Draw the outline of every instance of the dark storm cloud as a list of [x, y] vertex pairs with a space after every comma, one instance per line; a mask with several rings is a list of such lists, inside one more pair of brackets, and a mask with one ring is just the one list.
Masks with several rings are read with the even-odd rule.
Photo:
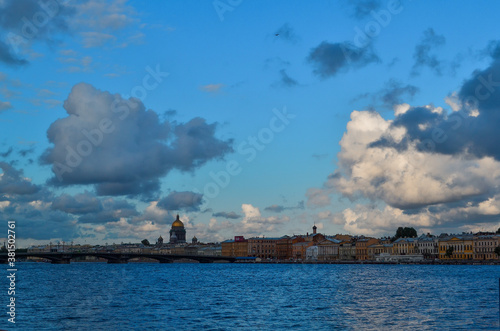
[[487, 156], [500, 160], [500, 146], [498, 142], [500, 138], [500, 87], [500, 60], [494, 60], [490, 66], [483, 70], [476, 70], [470, 79], [464, 82], [457, 96], [456, 102], [461, 109], [450, 112], [437, 112], [431, 107], [413, 107], [395, 118], [392, 125], [406, 128], [407, 133], [402, 142], [397, 145], [388, 138], [377, 141], [374, 146], [378, 144], [395, 147], [401, 150], [406, 149], [408, 140], [416, 142], [419, 149], [423, 151], [429, 151], [452, 155], [464, 153], [468, 153], [480, 158]]
[[413, 56], [415, 62], [412, 69], [412, 75], [417, 75], [421, 72], [418, 71], [423, 67], [429, 67], [435, 74], [440, 75], [442, 74], [442, 61], [438, 59], [436, 55], [431, 52], [441, 46], [445, 44], [446, 40], [444, 36], [436, 34], [432, 28], [430, 28], [425, 31], [421, 42], [416, 45], [415, 50]]
[[53, 210], [75, 215], [80, 215], [78, 219], [81, 223], [101, 224], [111, 222], [116, 222], [120, 220], [120, 218], [128, 218], [139, 215], [134, 206], [124, 200], [111, 198], [99, 198], [90, 192], [86, 191], [85, 192], [72, 196], [68, 194], [64, 194], [58, 197], [54, 198], [50, 208]]
[[103, 209], [95, 213], [90, 213], [84, 214], [77, 219], [81, 223], [99, 224], [103, 224], [111, 222], [118, 222], [122, 218], [129, 218], [134, 217], [139, 215], [135, 207], [130, 204], [124, 200], [117, 200], [110, 198], [108, 198], [100, 201], [103, 206]]
[[81, 214], [96, 213], [104, 209], [99, 199], [89, 192], [86, 192], [72, 196], [68, 194], [64, 194], [55, 198], [52, 203], [51, 208], [55, 210], [59, 210], [67, 213], [76, 214]]
[[215, 134], [217, 123], [207, 124], [205, 119], [197, 117], [184, 124], [176, 124], [174, 127], [174, 133], [175, 139], [172, 144], [171, 148], [166, 155], [171, 161], [173, 166], [184, 171], [192, 171], [196, 168], [204, 164], [211, 159], [222, 159], [224, 155], [233, 151], [232, 146], [232, 139], [224, 141], [216, 138]]
[[104, 196], [102, 195], [115, 196], [126, 195], [130, 197], [138, 197], [144, 200], [150, 200], [154, 199], [158, 196], [158, 192], [160, 188], [160, 183], [158, 179], [154, 179], [148, 180], [134, 180], [130, 182], [126, 182], [120, 183], [121, 182], [101, 183], [96, 186], [96, 193], [99, 195]]
[[4, 42], [0, 42], [0, 61], [10, 65], [23, 65], [29, 62], [21, 58], [17, 55], [23, 47], [29, 46], [34, 41], [43, 41], [49, 44], [53, 44], [58, 35], [62, 33], [68, 33], [68, 19], [74, 14], [74, 10], [67, 7], [59, 1], [16, 0], [7, 0], [0, 3], [0, 27], [4, 35]]
[[348, 3], [352, 8], [352, 16], [357, 19], [362, 19], [370, 15], [371, 11], [375, 11], [381, 8], [381, 1], [377, 0], [352, 0]]
[[298, 38], [293, 29], [287, 22], [274, 32], [275, 38], [276, 36], [278, 40], [283, 40], [294, 43], [298, 40]]
[[120, 95], [98, 90], [89, 84], [81, 83], [74, 86], [64, 105], [68, 116], [52, 123], [47, 132], [47, 136], [53, 146], [45, 150], [41, 158], [41, 163], [52, 165], [54, 176], [48, 183], [61, 186], [84, 184], [94, 184], [98, 195], [121, 195], [138, 196], [151, 199], [160, 188], [159, 179], [173, 169], [184, 171], [193, 171], [210, 160], [221, 159], [228, 153], [232, 152], [232, 140], [221, 140], [215, 137], [217, 123], [209, 124], [202, 118], [197, 117], [185, 123], [161, 121], [157, 113], [146, 109], [138, 99], [123, 99]]
[[187, 191], [181, 192], [177, 192], [172, 192], [166, 197], [158, 201], [157, 206], [165, 210], [172, 210], [179, 211], [177, 210], [192, 211], [199, 211], [200, 207], [203, 202], [203, 195], [196, 193]]
[[212, 217], [213, 216], [216, 217], [220, 217], [228, 219], [238, 219], [242, 216], [232, 211], [230, 212], [226, 212], [222, 211], [222, 212], [213, 213]]
[[28, 195], [37, 193], [41, 188], [33, 184], [23, 176], [23, 171], [16, 169], [9, 164], [5, 162], [0, 162], [0, 168], [3, 172], [0, 177], [0, 195]]
[[378, 62], [379, 60], [378, 56], [374, 53], [371, 45], [361, 48], [356, 47], [352, 44], [348, 42], [338, 43], [331, 43], [324, 41], [320, 44], [311, 50], [307, 59], [315, 68], [313, 72], [317, 75], [324, 79], [334, 76], [338, 73], [347, 71], [351, 68], [359, 68], [373, 62]]
[[30, 211], [24, 212], [20, 211], [12, 214], [7, 214], [3, 213], [0, 217], [0, 222], [7, 224], [7, 219], [12, 219], [16, 221], [16, 230], [18, 233], [22, 233], [22, 237], [26, 239], [43, 240], [47, 240], [50, 238], [60, 238], [65, 241], [68, 241], [72, 239], [79, 238], [81, 234], [79, 228], [72, 223], [68, 214], [58, 211], [42, 212], [44, 213], [38, 212], [36, 216]]

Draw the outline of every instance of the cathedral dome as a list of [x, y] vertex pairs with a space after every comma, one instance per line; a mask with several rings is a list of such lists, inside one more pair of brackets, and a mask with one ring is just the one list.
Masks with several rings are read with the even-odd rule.
[[173, 244], [180, 243], [186, 243], [186, 231], [183, 222], [179, 220], [179, 216], [178, 214], [176, 219], [172, 224], [172, 226], [170, 232], [170, 243], [175, 243]]
[[178, 214], [176, 220], [172, 223], [172, 227], [184, 227], [184, 223], [183, 225], [182, 221], [180, 221], [179, 216]]

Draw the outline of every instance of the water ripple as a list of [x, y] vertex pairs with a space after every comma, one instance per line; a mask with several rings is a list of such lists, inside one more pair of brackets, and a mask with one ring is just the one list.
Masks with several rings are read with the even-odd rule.
[[[20, 265], [17, 298], [17, 328], [22, 329], [55, 330], [78, 329], [109, 330], [196, 330], [226, 330], [234, 328], [252, 330], [287, 329], [403, 330], [470, 329], [498, 329], [498, 280], [500, 276], [500, 266], [422, 266], [400, 265], [283, 265], [261, 264], [144, 264], [112, 265], [101, 263], [73, 263], [69, 265], [58, 265], [26, 263]], [[5, 318], [0, 324], [0, 328], [10, 328]], [[5, 278], [1, 286], [8, 287]]]

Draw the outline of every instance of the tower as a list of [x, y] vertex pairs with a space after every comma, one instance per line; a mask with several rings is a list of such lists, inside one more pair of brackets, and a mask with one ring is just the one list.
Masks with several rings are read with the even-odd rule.
[[170, 242], [171, 244], [178, 243], [186, 243], [186, 231], [182, 222], [179, 218], [179, 215], [177, 215], [176, 219], [172, 224], [172, 226], [170, 232]]

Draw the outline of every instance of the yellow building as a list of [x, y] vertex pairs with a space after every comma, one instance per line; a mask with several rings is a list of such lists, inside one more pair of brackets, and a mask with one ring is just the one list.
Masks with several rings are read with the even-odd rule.
[[293, 258], [297, 260], [305, 260], [306, 256], [306, 252], [307, 248], [315, 244], [313, 241], [309, 241], [311, 242], [298, 242], [292, 245], [293, 253]]
[[393, 242], [393, 254], [396, 255], [411, 255], [416, 253], [417, 240], [414, 238], [399, 238]]
[[380, 244], [375, 244], [368, 246], [367, 250], [368, 252], [368, 259], [371, 260], [375, 260], [375, 256], [380, 256], [380, 254], [386, 254], [393, 255], [393, 244], [388, 243], [382, 244], [384, 243], [378, 243]]
[[[451, 236], [439, 239], [439, 258], [445, 260], [453, 259], [464, 260], [473, 258], [473, 235], [461, 235], [459, 236]], [[450, 247], [454, 248], [450, 257], [446, 253]]]
[[245, 240], [244, 237], [240, 236], [236, 236], [234, 240], [228, 240], [221, 243], [222, 256], [241, 257], [247, 257], [248, 255], [248, 240]]
[[357, 239], [355, 244], [356, 250], [355, 256], [357, 260], [361, 261], [368, 260], [368, 247], [372, 245], [376, 244], [380, 241], [379, 240], [374, 238], [361, 238]]

